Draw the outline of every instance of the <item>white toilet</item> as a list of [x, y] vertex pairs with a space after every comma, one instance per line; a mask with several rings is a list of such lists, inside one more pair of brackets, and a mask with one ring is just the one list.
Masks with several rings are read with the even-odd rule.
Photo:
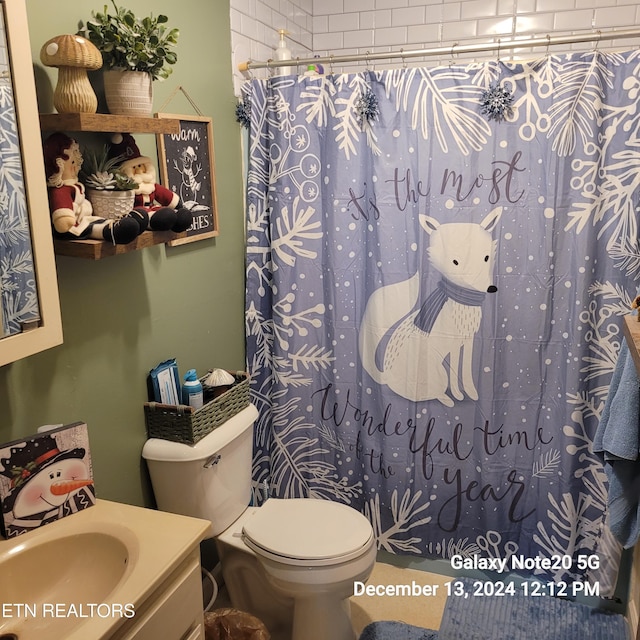
[[147, 461], [158, 509], [211, 520], [210, 536], [215, 538], [225, 582], [234, 607], [255, 615], [265, 623], [272, 635], [272, 640], [353, 640], [355, 636], [350, 619], [349, 598], [353, 593], [353, 581], [366, 581], [375, 564], [376, 546], [372, 527], [366, 517], [351, 507], [332, 501], [316, 499], [269, 499], [260, 507], [250, 507], [253, 425], [259, 413], [251, 404], [192, 446], [159, 439], [148, 439], [141, 454]]

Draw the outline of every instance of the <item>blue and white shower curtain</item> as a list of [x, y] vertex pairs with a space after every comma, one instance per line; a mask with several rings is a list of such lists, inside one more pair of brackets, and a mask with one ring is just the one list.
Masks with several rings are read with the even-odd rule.
[[[591, 52], [548, 56], [527, 63], [487, 62], [309, 77], [288, 76], [247, 82], [244, 103], [251, 110], [247, 197], [247, 347], [253, 399], [260, 412], [255, 444], [254, 485], [280, 497], [310, 496], [344, 502], [365, 513], [373, 524], [379, 550], [437, 558], [562, 559], [534, 572], [549, 579], [598, 581], [603, 596], [614, 589], [621, 549], [607, 527], [607, 484], [592, 444], [622, 339], [621, 316], [629, 312], [640, 270], [637, 217], [640, 182], [640, 54]], [[577, 558], [598, 557], [586, 567]]]

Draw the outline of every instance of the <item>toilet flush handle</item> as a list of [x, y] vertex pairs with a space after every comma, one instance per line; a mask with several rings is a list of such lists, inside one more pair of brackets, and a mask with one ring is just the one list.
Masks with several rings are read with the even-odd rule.
[[208, 468], [217, 465], [221, 459], [221, 454], [217, 453], [216, 453], [212, 455], [204, 462], [203, 466], [204, 468]]

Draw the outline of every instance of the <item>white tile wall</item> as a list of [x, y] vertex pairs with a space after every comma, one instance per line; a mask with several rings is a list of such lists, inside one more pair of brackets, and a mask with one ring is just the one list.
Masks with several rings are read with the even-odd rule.
[[[273, 58], [273, 52], [279, 41], [278, 31], [282, 29], [287, 31], [286, 40], [293, 57], [308, 57], [312, 55], [313, 47], [313, 30], [318, 28], [320, 33], [329, 33], [328, 17], [337, 13], [341, 13], [343, 9], [343, 0], [325, 0], [326, 4], [336, 10], [324, 12], [325, 24], [318, 25], [313, 16], [313, 0], [230, 0], [231, 46], [235, 93], [239, 95], [241, 85], [245, 78], [238, 70], [238, 64], [251, 60], [263, 61]], [[265, 75], [260, 73], [256, 72], [256, 76]], [[333, 25], [336, 34], [338, 29]], [[358, 20], [356, 12], [354, 19]]]
[[[236, 69], [238, 63], [248, 60], [267, 60], [273, 57], [273, 49], [277, 45], [279, 28], [288, 30], [287, 42], [293, 57], [307, 58], [315, 54], [320, 56], [444, 47], [518, 37], [528, 38], [567, 34], [583, 30], [629, 29], [640, 25], [640, 2], [636, 0], [230, 0], [232, 47], [237, 94], [243, 77]], [[599, 43], [600, 50], [640, 46], [640, 40], [618, 40]], [[531, 52], [523, 49], [515, 52], [502, 52], [501, 57], [529, 57]], [[449, 62], [451, 55], [444, 60], [418, 58], [416, 62], [429, 64]], [[582, 44], [552, 50], [587, 49], [594, 45]], [[267, 71], [256, 71], [255, 76], [266, 76]], [[377, 63], [375, 68], [384, 68], [384, 64]]]

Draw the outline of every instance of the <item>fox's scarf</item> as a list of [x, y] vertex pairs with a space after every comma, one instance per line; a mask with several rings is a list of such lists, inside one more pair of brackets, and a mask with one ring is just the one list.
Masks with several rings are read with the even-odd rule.
[[437, 317], [443, 308], [446, 301], [450, 299], [465, 306], [480, 306], [484, 300], [486, 292], [459, 286], [446, 278], [442, 278], [437, 287], [427, 298], [420, 309], [414, 320], [414, 324], [421, 330], [427, 333], [430, 333]]

